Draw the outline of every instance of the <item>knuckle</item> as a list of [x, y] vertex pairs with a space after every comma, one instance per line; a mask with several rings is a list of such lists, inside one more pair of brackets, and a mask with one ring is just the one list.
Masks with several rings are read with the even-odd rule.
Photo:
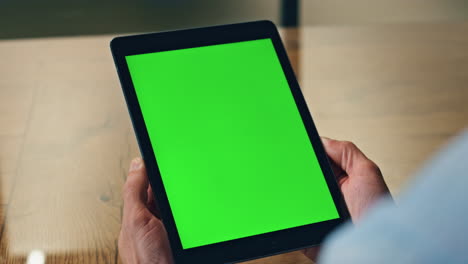
[[132, 170], [134, 171], [129, 171], [127, 175], [127, 181], [133, 179], [137, 176], [141, 174], [141, 171], [139, 170]]
[[131, 171], [133, 172], [129, 172], [124, 185], [123, 188], [123, 192], [131, 192], [135, 191], [135, 184], [136, 184], [139, 172], [137, 171]]
[[124, 197], [127, 193], [131, 192], [131, 188], [129, 184], [128, 183], [127, 181], [123, 186], [122, 188], [122, 192], [124, 195]]
[[364, 164], [363, 164], [365, 169], [369, 171], [380, 173], [380, 169], [376, 163], [371, 160], [367, 160], [369, 161]]
[[139, 210], [135, 210], [135, 211], [128, 224], [129, 224], [129, 227], [133, 230], [138, 230], [146, 226], [147, 224], [151, 219], [151, 218], [144, 210], [140, 209]]
[[329, 140], [328, 140], [324, 146], [326, 149], [338, 149], [342, 147], [342, 141], [340, 141], [331, 139]]
[[349, 141], [342, 141], [342, 143], [341, 143], [343, 147], [343, 148], [350, 149], [356, 149], [357, 147], [353, 142]]
[[124, 200], [127, 200], [131, 194], [132, 195], [135, 191], [135, 187], [130, 182], [126, 182], [123, 186], [122, 188], [122, 192]]

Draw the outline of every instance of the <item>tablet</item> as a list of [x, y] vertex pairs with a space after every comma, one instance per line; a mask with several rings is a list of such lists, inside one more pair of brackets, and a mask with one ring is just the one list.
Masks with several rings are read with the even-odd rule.
[[176, 263], [230, 263], [318, 245], [330, 231], [346, 219], [348, 214], [319, 137], [275, 26], [269, 20], [245, 23], [140, 35], [118, 37], [112, 40], [111, 48], [141, 152], [146, 164], [149, 180], [161, 212], [161, 218], [167, 230], [170, 243]]

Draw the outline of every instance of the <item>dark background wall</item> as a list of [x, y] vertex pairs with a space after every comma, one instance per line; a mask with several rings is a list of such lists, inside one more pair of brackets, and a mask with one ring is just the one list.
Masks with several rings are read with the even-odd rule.
[[268, 19], [278, 22], [279, 14], [279, 0], [150, 0], [78, 0], [74, 1], [60, 0], [0, 0], [0, 38], [11, 38], [74, 35], [112, 33], [157, 31], [188, 27], [194, 27], [206, 25], [239, 22], [260, 19]]
[[[0, 0], [0, 39], [85, 35], [113, 33], [147, 32], [228, 23], [265, 19], [280, 23], [281, 0], [73, 0]], [[299, 22], [304, 25], [381, 23], [422, 22], [464, 20], [468, 19], [468, 0], [298, 0], [300, 8], [299, 15]]]

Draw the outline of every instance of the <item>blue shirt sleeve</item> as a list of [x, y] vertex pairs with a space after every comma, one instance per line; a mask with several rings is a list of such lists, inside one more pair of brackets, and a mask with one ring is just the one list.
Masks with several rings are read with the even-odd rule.
[[415, 179], [402, 194], [397, 205], [388, 198], [382, 199], [355, 227], [348, 223], [329, 236], [321, 253], [318, 263], [323, 264], [348, 263], [383, 263], [468, 263], [468, 130], [436, 156], [423, 168]]

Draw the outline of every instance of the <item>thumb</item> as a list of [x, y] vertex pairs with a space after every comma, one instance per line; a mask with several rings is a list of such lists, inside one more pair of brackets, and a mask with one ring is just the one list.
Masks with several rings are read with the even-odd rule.
[[356, 169], [363, 169], [356, 165], [368, 164], [372, 163], [362, 152], [354, 143], [347, 141], [340, 141], [322, 137], [322, 142], [329, 158], [339, 167], [349, 175], [353, 174]]
[[147, 199], [148, 180], [144, 163], [141, 158], [134, 158], [131, 163], [130, 168], [126, 182], [124, 186], [123, 194], [124, 202], [124, 206], [126, 207], [145, 206]]

